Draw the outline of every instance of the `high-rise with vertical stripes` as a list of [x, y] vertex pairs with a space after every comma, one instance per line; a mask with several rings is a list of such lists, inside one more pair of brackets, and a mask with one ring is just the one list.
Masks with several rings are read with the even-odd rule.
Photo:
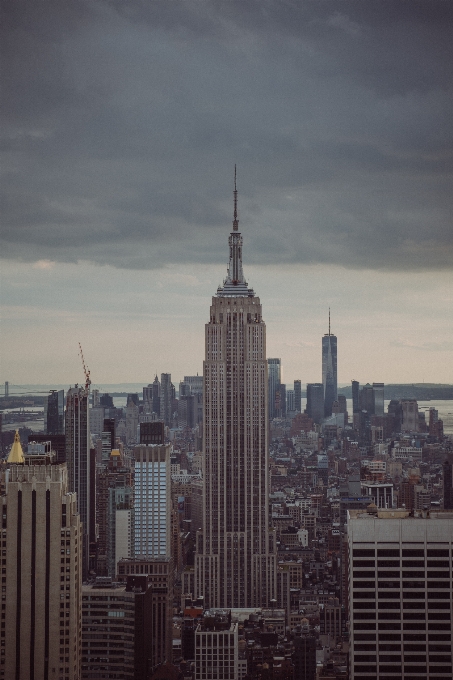
[[236, 181], [235, 183], [233, 229], [229, 237], [229, 265], [226, 279], [212, 299], [209, 322], [205, 328], [203, 451], [204, 455], [203, 526], [197, 535], [195, 589], [198, 596], [203, 595], [206, 607], [222, 608], [267, 606], [276, 593], [276, 550], [274, 532], [269, 529], [268, 514], [269, 477], [268, 430], [268, 376], [266, 354], [266, 332], [260, 300], [246, 282], [242, 269], [242, 237], [238, 229]]
[[7, 492], [0, 500], [2, 507], [2, 526], [0, 540], [2, 551], [2, 612], [0, 668], [0, 678], [7, 680], [40, 680], [51, 679], [80, 680], [81, 630], [81, 582], [82, 530], [75, 493], [68, 492], [67, 463], [57, 464], [49, 443], [36, 445], [43, 453], [24, 455], [17, 433], [9, 459]]

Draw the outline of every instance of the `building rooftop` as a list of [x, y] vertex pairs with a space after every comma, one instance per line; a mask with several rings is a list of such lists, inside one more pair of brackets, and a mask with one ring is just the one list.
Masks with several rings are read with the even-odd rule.
[[410, 519], [414, 520], [421, 519], [430, 519], [453, 520], [453, 511], [445, 510], [438, 510], [434, 511], [430, 510], [424, 510], [411, 512], [411, 511], [404, 509], [376, 509], [375, 508], [370, 511], [358, 509], [348, 510], [349, 519], [373, 520], [380, 519], [386, 520], [397, 519]]

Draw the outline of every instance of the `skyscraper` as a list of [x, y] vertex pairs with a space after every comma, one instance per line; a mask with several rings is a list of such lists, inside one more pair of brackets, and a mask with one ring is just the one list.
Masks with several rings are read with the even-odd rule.
[[347, 539], [349, 548], [350, 680], [364, 680], [370, 678], [397, 678], [401, 680], [450, 680], [452, 676], [451, 598], [452, 576], [450, 568], [453, 530], [453, 513], [426, 511], [412, 513], [408, 510], [380, 509], [370, 507], [365, 510], [349, 510]]
[[167, 373], [161, 373], [160, 398], [160, 415], [162, 420], [164, 421], [165, 425], [171, 426], [172, 416], [172, 389], [171, 374]]
[[358, 381], [354, 380], [352, 380], [352, 395], [353, 409], [353, 413], [357, 413], [360, 409], [359, 402], [359, 390], [360, 386]]
[[295, 394], [294, 390], [288, 389], [290, 390], [286, 390], [286, 396], [287, 414], [296, 412], [295, 411]]
[[373, 382], [374, 402], [374, 414], [378, 416], [384, 416], [384, 383], [379, 383]]
[[248, 286], [242, 270], [242, 237], [238, 230], [236, 181], [235, 183], [233, 228], [229, 238], [229, 265], [226, 279], [212, 299], [209, 322], [205, 328], [203, 453], [205, 465], [203, 485], [203, 530], [197, 534], [197, 549], [195, 569], [195, 588], [197, 596], [203, 595], [207, 608], [256, 607], [267, 606], [276, 593], [276, 545], [273, 531], [269, 531], [268, 512], [269, 473], [268, 436], [268, 384], [265, 327], [260, 300]]
[[267, 358], [268, 370], [268, 395], [269, 417], [271, 420], [278, 415], [277, 412], [278, 408], [277, 405], [277, 395], [281, 382], [281, 359], [277, 358]]
[[306, 413], [312, 418], [315, 423], [320, 424], [324, 416], [324, 388], [322, 383], [312, 383], [307, 385], [307, 400]]
[[134, 448], [135, 464], [135, 480], [134, 489], [135, 501], [134, 505], [135, 513], [135, 557], [145, 558], [158, 557], [169, 557], [171, 553], [171, 500], [170, 445], [139, 445]]
[[47, 434], [56, 435], [64, 434], [64, 390], [52, 390], [47, 398], [46, 429]]
[[88, 387], [76, 387], [68, 389], [66, 400], [65, 427], [66, 451], [66, 457], [68, 472], [69, 490], [76, 493], [79, 513], [83, 528], [82, 580], [87, 578], [89, 567], [89, 542], [95, 542], [95, 536], [90, 537], [90, 531], [93, 527], [91, 512], [95, 508], [91, 508], [90, 479], [91, 475], [90, 466], [90, 436], [88, 403], [89, 391]]
[[295, 408], [296, 412], [301, 412], [301, 380], [294, 380], [294, 390]]
[[332, 404], [337, 398], [337, 337], [331, 334], [330, 327], [330, 308], [329, 310], [329, 327], [328, 334], [325, 334], [322, 339], [322, 380], [324, 388], [324, 414], [326, 417], [332, 415]]
[[78, 680], [81, 648], [81, 596], [80, 549], [81, 529], [75, 493], [68, 492], [67, 465], [55, 463], [55, 456], [49, 452], [36, 455], [23, 455], [17, 433], [8, 461], [10, 465], [7, 492], [0, 500], [2, 507], [2, 533], [0, 540], [2, 551], [2, 611], [0, 677], [6, 680], [18, 678], [63, 678]]

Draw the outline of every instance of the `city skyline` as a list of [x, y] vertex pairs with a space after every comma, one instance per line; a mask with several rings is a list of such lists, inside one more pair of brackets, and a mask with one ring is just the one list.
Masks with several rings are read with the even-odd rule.
[[337, 382], [453, 382], [450, 153], [451, 145], [451, 28], [453, 11], [448, 2], [388, 3], [325, 2], [300, 5], [271, 0], [261, 12], [255, 3], [227, 2], [185, 3], [84, 3], [70, 0], [55, 4], [4, 2], [2, 27], [5, 73], [2, 119], [6, 136], [2, 213], [2, 360], [0, 382], [74, 384], [80, 372], [77, 341], [82, 343], [95, 383], [152, 380], [156, 370], [169, 372], [176, 378], [201, 372], [207, 303], [225, 256], [220, 243], [229, 217], [228, 191], [233, 165], [237, 163], [249, 280], [266, 306], [268, 356], [282, 358], [282, 381], [320, 382], [319, 344], [329, 306], [341, 350]]

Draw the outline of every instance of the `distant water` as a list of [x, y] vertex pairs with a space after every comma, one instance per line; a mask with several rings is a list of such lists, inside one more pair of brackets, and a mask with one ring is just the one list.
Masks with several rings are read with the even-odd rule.
[[[45, 385], [41, 384], [15, 385], [10, 384], [9, 389], [10, 396], [35, 395], [39, 395], [48, 394], [50, 390], [63, 390], [66, 392], [73, 385], [65, 384], [56, 385], [54, 384]], [[133, 393], [137, 392], [141, 394], [143, 387], [149, 385], [155, 379], [152, 375], [149, 382], [137, 383], [105, 384], [91, 384], [91, 390], [97, 389], [102, 393], [106, 392], [110, 393], [121, 392]], [[82, 385], [83, 381], [82, 379], [78, 385]], [[0, 394], [3, 395], [3, 390]]]

